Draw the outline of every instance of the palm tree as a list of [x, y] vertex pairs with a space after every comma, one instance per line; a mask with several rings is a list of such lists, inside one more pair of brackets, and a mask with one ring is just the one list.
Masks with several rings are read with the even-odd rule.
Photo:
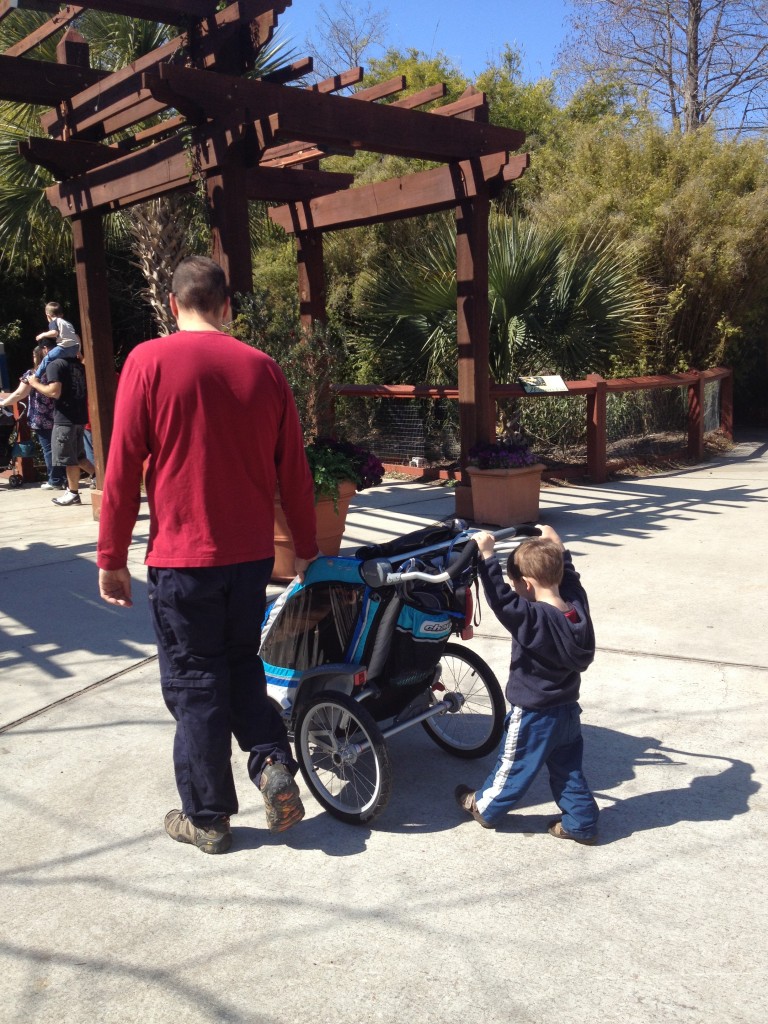
[[[651, 325], [651, 291], [640, 276], [637, 262], [629, 248], [597, 234], [576, 245], [561, 230], [545, 227], [532, 218], [494, 213], [489, 228], [490, 364], [496, 382], [512, 382], [518, 375], [551, 372], [576, 377], [588, 372], [607, 372], [613, 359], [627, 352], [648, 333]], [[406, 378], [427, 379], [435, 383], [455, 383], [457, 371], [456, 340], [456, 282], [455, 227], [449, 216], [436, 217], [426, 243], [379, 267], [372, 305], [375, 317], [382, 326], [381, 339], [390, 368]]]

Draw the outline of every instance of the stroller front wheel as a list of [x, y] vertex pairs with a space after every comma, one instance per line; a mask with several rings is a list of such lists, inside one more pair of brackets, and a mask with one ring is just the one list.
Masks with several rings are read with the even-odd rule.
[[383, 810], [389, 801], [392, 782], [392, 771], [386, 744], [380, 728], [367, 710], [346, 694], [327, 691], [314, 695], [299, 712], [295, 732], [296, 755], [302, 775], [313, 795], [323, 807], [340, 820], [353, 824], [362, 824], [371, 820]]

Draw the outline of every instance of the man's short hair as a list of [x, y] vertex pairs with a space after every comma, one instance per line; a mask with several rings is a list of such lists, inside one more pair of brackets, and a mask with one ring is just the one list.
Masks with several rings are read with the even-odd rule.
[[519, 580], [524, 576], [529, 578], [546, 587], [559, 586], [562, 580], [564, 569], [563, 551], [559, 544], [552, 540], [543, 538], [534, 538], [524, 542], [510, 553], [507, 564], [508, 575], [514, 580]]
[[220, 265], [208, 257], [190, 256], [183, 259], [177, 266], [173, 276], [171, 289], [180, 307], [184, 309], [200, 313], [214, 313], [220, 311], [228, 296], [228, 291], [226, 277]]
[[45, 307], [45, 313], [52, 318], [56, 318], [61, 317], [62, 311], [61, 305], [57, 302], [53, 301], [54, 302], [48, 302]]

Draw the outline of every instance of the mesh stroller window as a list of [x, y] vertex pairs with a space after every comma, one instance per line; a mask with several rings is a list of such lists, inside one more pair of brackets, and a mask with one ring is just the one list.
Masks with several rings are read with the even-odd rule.
[[274, 626], [264, 641], [261, 652], [262, 659], [271, 665], [287, 667], [300, 671], [319, 665], [344, 661], [362, 605], [364, 587], [331, 581], [316, 584], [303, 589], [287, 602]]

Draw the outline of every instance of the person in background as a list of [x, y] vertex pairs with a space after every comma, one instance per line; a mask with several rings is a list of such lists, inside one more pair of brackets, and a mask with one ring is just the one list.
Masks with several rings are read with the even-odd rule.
[[[61, 467], [52, 465], [51, 441], [54, 422], [54, 400], [36, 392], [28, 382], [28, 378], [35, 373], [48, 351], [48, 343], [42, 343], [33, 349], [33, 367], [21, 376], [20, 383], [16, 391], [0, 398], [0, 407], [6, 408], [28, 397], [27, 422], [39, 442], [43, 455], [46, 468], [46, 480], [40, 487], [45, 490], [66, 489], [66, 471]], [[41, 379], [43, 383], [48, 383], [44, 373]]]
[[[194, 255], [181, 261], [173, 276], [170, 306], [179, 328], [176, 333], [142, 343], [131, 351], [120, 374], [109, 458], [104, 479], [97, 552], [100, 596], [111, 605], [132, 605], [128, 552], [139, 507], [143, 474], [150, 511], [150, 531], [146, 557], [150, 610], [158, 645], [163, 700], [177, 723], [173, 757], [181, 808], [167, 812], [164, 828], [171, 838], [210, 854], [224, 854], [232, 845], [230, 818], [239, 810], [231, 763], [232, 735], [248, 757], [248, 774], [263, 796], [269, 829], [278, 833], [299, 822], [305, 813], [294, 777], [297, 771], [283, 719], [267, 698], [265, 673], [259, 654], [267, 587], [274, 560], [274, 499], [278, 488], [296, 551], [295, 570], [300, 574], [317, 555], [314, 491], [295, 402], [284, 376], [273, 359], [225, 334], [221, 326], [231, 318], [225, 272], [212, 260]], [[222, 437], [237, 441], [222, 446]]]
[[46, 343], [49, 350], [47, 355], [42, 361], [36, 372], [36, 376], [40, 379], [45, 372], [49, 363], [55, 359], [62, 358], [74, 359], [78, 356], [81, 346], [80, 339], [72, 324], [61, 316], [62, 310], [59, 302], [48, 302], [45, 307], [45, 314], [48, 320], [48, 329], [36, 336], [36, 342], [41, 343]]
[[80, 470], [84, 469], [91, 477], [95, 471], [93, 464], [86, 459], [83, 440], [84, 425], [87, 421], [87, 398], [85, 372], [83, 365], [76, 359], [60, 357], [49, 362], [45, 370], [46, 384], [38, 376], [39, 370], [28, 377], [27, 382], [34, 391], [45, 397], [54, 399], [53, 428], [51, 442], [52, 466], [66, 467], [66, 473], [68, 488], [62, 496], [52, 499], [54, 504], [61, 506], [82, 505], [79, 493]]

